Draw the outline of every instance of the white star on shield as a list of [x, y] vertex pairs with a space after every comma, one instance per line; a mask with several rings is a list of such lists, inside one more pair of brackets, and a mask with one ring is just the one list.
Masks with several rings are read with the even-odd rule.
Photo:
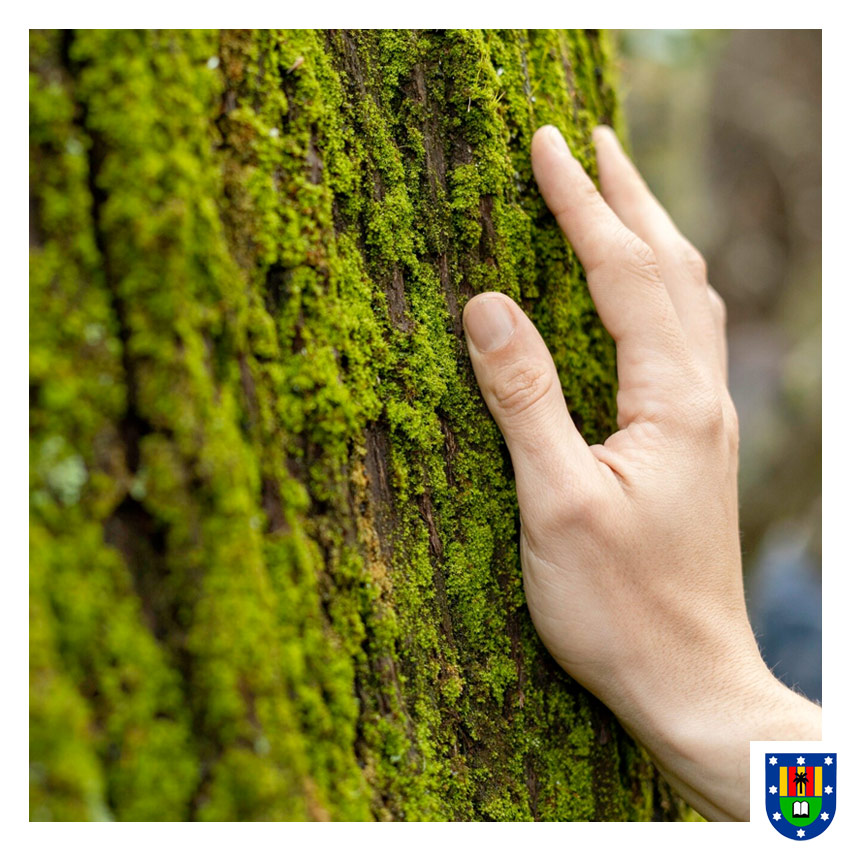
[[773, 755], [769, 760], [769, 764], [772, 766], [777, 764], [777, 758]]
[[797, 838], [801, 838], [805, 837], [805, 831], [802, 829], [798, 829], [797, 834]]
[[805, 763], [805, 758], [801, 756], [797, 758], [797, 764], [800, 765], [804, 765]]
[[825, 794], [832, 794], [833, 790], [832, 786], [828, 784], [824, 789]]
[[777, 821], [781, 819], [781, 815], [780, 812], [775, 812], [772, 817], [773, 817], [774, 820]]
[[824, 763], [827, 765], [831, 765], [833, 761], [832, 756], [828, 756], [824, 759]]
[[769, 789], [769, 793], [772, 794], [776, 794], [777, 792], [777, 788], [775, 785], [771, 785]]
[[829, 813], [825, 812], [823, 812], [820, 817], [823, 821], [827, 821], [829, 818]]

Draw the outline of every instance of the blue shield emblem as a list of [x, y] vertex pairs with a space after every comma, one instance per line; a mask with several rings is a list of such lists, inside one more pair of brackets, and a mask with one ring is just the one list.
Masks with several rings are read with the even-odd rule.
[[836, 807], [836, 753], [767, 753], [765, 757], [765, 791], [767, 816], [775, 829], [788, 838], [803, 841], [820, 835], [833, 820]]

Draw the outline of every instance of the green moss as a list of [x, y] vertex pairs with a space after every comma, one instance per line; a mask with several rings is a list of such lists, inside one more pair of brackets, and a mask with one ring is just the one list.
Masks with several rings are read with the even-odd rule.
[[610, 717], [548, 659], [524, 607], [517, 547], [518, 513], [509, 459], [475, 385], [460, 331], [460, 310], [472, 293], [493, 288], [520, 298], [551, 346], [569, 403], [587, 437], [600, 440], [614, 425], [614, 348], [598, 321], [575, 259], [534, 188], [527, 151], [534, 128], [548, 121], [561, 127], [578, 156], [591, 166], [589, 131], [598, 120], [618, 120], [605, 36], [589, 31], [337, 31], [32, 33], [31, 40], [31, 133], [35, 239], [31, 263], [32, 503], [32, 814], [34, 818], [361, 819], [645, 819], [655, 815], [656, 773]]

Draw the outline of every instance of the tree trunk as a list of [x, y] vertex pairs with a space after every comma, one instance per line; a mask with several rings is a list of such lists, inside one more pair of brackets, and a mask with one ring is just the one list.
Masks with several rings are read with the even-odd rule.
[[572, 413], [587, 439], [602, 440], [615, 426], [614, 347], [598, 322], [579, 267], [535, 188], [528, 155], [532, 131], [544, 122], [558, 125], [591, 168], [591, 126], [618, 120], [606, 37], [593, 31], [79, 32], [31, 34], [31, 816], [36, 819], [521, 819], [608, 820], [682, 817], [686, 813], [608, 712], [556, 667], [537, 638], [524, 603], [517, 546], [519, 521], [509, 456], [476, 387], [462, 337], [460, 310], [471, 294], [492, 288], [512, 295], [530, 313], [551, 347]]

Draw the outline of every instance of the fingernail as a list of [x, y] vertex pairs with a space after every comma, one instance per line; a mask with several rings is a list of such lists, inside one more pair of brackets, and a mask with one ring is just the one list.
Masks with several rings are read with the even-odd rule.
[[547, 125], [542, 128], [546, 140], [553, 150], [562, 153], [571, 154], [566, 142], [560, 131], [554, 125]]
[[515, 328], [514, 318], [510, 309], [503, 299], [496, 297], [474, 299], [465, 307], [463, 316], [465, 329], [475, 347], [482, 352], [488, 352], [499, 348], [505, 344], [513, 333]]

